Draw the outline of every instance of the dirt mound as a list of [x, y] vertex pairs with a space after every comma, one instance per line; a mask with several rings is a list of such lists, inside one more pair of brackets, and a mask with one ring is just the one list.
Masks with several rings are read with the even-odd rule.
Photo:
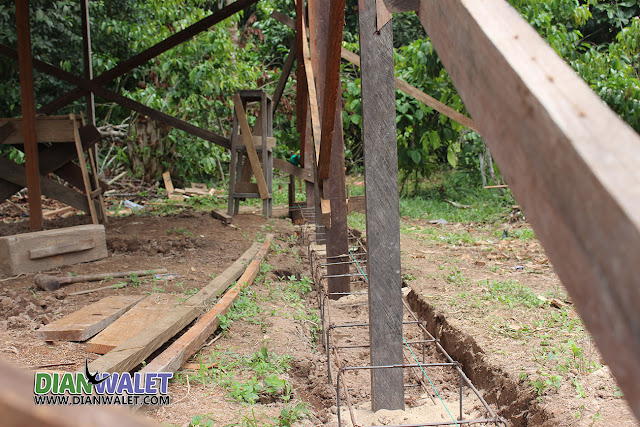
[[52, 294], [43, 295], [37, 294], [31, 297], [20, 296], [15, 290], [9, 290], [0, 294], [0, 329], [4, 330], [17, 329], [24, 329], [35, 330], [41, 325], [49, 323], [57, 317], [56, 313], [58, 309], [63, 303], [64, 295], [64, 291], [58, 291]]

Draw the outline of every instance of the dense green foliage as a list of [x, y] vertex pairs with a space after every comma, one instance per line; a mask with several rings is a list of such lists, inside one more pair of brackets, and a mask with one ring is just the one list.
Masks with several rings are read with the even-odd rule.
[[[272, 93], [294, 35], [292, 31], [269, 16], [273, 10], [278, 10], [294, 17], [293, 0], [262, 0], [250, 8], [132, 71], [106, 86], [145, 104], [220, 134], [228, 135], [232, 114], [230, 97], [239, 88], [263, 88]], [[509, 0], [512, 4], [601, 97], [636, 130], [640, 131], [640, 84], [638, 78], [640, 63], [640, 7], [634, 0]], [[99, 0], [90, 2], [92, 29], [94, 74], [99, 74], [224, 6], [225, 0]], [[478, 183], [478, 155], [485, 151], [481, 137], [398, 90], [396, 100], [399, 164], [403, 189], [419, 191], [421, 179], [443, 169], [456, 168], [468, 172], [471, 183]], [[140, 148], [140, 118], [112, 104], [97, 98], [97, 125], [131, 123], [128, 140], [105, 144], [102, 156], [105, 163], [113, 157], [133, 168], [136, 174], [154, 179], [160, 169], [169, 169], [176, 180], [220, 181], [224, 178], [229, 158], [225, 150], [177, 130], [160, 130], [161, 142]], [[393, 19], [396, 75], [466, 115], [464, 106], [423, 29], [414, 14], [395, 14]], [[77, 74], [82, 74], [82, 60], [79, 3], [73, 0], [32, 0], [32, 42], [35, 57]], [[344, 62], [342, 70], [346, 164], [351, 172], [362, 167], [361, 111], [359, 69]], [[292, 75], [274, 121], [276, 135], [280, 144], [277, 155], [281, 157], [297, 149], [298, 137], [295, 127], [295, 79]], [[17, 64], [9, 59], [0, 62], [0, 116], [20, 115]], [[46, 104], [72, 87], [41, 73], [36, 73], [35, 84], [37, 105]], [[0, 43], [16, 47], [14, 6], [12, 1], [4, 0], [0, 5]], [[355, 0], [348, 0], [344, 38], [345, 47], [358, 53], [358, 26]], [[83, 106], [80, 100], [59, 113], [82, 112]], [[404, 185], [411, 178], [413, 185]]]

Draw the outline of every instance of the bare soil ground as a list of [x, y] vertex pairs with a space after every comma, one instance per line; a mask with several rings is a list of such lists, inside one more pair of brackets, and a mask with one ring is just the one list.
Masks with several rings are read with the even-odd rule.
[[[198, 290], [241, 255], [253, 241], [268, 232], [276, 232], [276, 240], [255, 284], [244, 293], [216, 335], [176, 376], [170, 385], [171, 406], [141, 409], [142, 414], [167, 425], [336, 425], [335, 386], [328, 383], [326, 357], [318, 334], [320, 322], [315, 291], [310, 292], [308, 252], [297, 242], [295, 228], [286, 220], [266, 220], [254, 215], [237, 215], [233, 227], [225, 226], [205, 213], [187, 209], [169, 216], [139, 215], [111, 218], [107, 227], [108, 259], [67, 267], [50, 273], [59, 275], [162, 268], [181, 276], [172, 280], [142, 279], [72, 284], [53, 294], [36, 290], [31, 274], [0, 282], [0, 357], [26, 369], [81, 370], [87, 356], [91, 361], [99, 356], [85, 352], [86, 343], [44, 342], [35, 337], [35, 329], [108, 295], [132, 295], [163, 291], [180, 301]], [[402, 226], [404, 278], [412, 290], [407, 297], [411, 307], [425, 319], [432, 334], [439, 338], [449, 353], [463, 364], [465, 371], [493, 407], [513, 425], [638, 425], [590, 340], [539, 244], [522, 224], [508, 230], [509, 239], [494, 227], [454, 224], [435, 226], [425, 221], [405, 220]], [[406, 391], [407, 412], [370, 411], [369, 372], [348, 373], [348, 385], [358, 425], [378, 425], [447, 420], [447, 414], [433, 393], [414, 387]], [[350, 296], [338, 301], [331, 320], [340, 323], [367, 319], [366, 297]], [[430, 379], [449, 407], [457, 408], [457, 376], [449, 369], [430, 370]], [[367, 342], [366, 331], [353, 328], [333, 334], [334, 341], [346, 345]], [[343, 363], [368, 365], [368, 349], [341, 349]], [[469, 389], [464, 389], [464, 417], [485, 416]], [[47, 229], [89, 222], [85, 215], [47, 222]], [[0, 236], [28, 231], [28, 223], [0, 223]], [[116, 284], [113, 289], [71, 297], [70, 292]], [[415, 384], [422, 375], [408, 372], [404, 382]], [[444, 360], [431, 348], [426, 355], [431, 362]], [[343, 425], [352, 425], [345, 407], [341, 412]], [[407, 339], [419, 339], [422, 335], [407, 328]]]
[[585, 329], [542, 248], [526, 224], [487, 226], [468, 224], [434, 225], [422, 220], [405, 220], [402, 229], [402, 248], [405, 277], [413, 290], [408, 298], [412, 307], [426, 319], [433, 334], [443, 340], [443, 345], [452, 356], [464, 364], [466, 372], [475, 385], [484, 389], [486, 399], [500, 407], [500, 412], [515, 425], [618, 425], [639, 426]]

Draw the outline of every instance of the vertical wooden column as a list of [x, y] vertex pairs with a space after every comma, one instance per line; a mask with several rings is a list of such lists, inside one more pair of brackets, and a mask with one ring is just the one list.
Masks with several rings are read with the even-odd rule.
[[[298, 131], [301, 137], [300, 146], [300, 166], [313, 171], [314, 165], [314, 148], [311, 133], [311, 120], [308, 89], [303, 57], [304, 53], [303, 43], [307, 43], [307, 40], [303, 40], [303, 33], [302, 28], [304, 21], [302, 18], [305, 12], [304, 1], [298, 0], [296, 3], [296, 30], [297, 52], [297, 69], [296, 73], [297, 85], [297, 92], [296, 96], [297, 108]], [[307, 208], [315, 206], [315, 193], [314, 184], [305, 180], [306, 200], [306, 204]]]
[[[372, 365], [384, 365], [403, 364], [402, 324], [403, 311], [401, 283], [397, 142], [396, 138], [394, 70], [391, 21], [376, 32], [376, 0], [359, 0], [359, 23], [361, 63], [363, 135], [364, 145], [365, 187], [367, 218], [368, 263], [371, 361]], [[393, 369], [371, 369], [372, 383], [372, 408], [375, 412], [380, 409], [404, 409], [403, 368]]]
[[[326, 230], [327, 246], [327, 253], [328, 257], [344, 256], [344, 261], [348, 260], [347, 212], [345, 190], [344, 147], [342, 128], [341, 102], [338, 102], [336, 108], [331, 113], [335, 115], [332, 145], [336, 150], [332, 150], [329, 179], [325, 183], [318, 182], [316, 183], [323, 186], [322, 197], [330, 200], [331, 214], [331, 227]], [[325, 90], [327, 51], [329, 36], [329, 24], [330, 0], [309, 0], [309, 14], [311, 57], [316, 79], [319, 110], [323, 112], [326, 96]], [[333, 277], [328, 279], [328, 290], [332, 293], [342, 293], [350, 291], [349, 277]], [[332, 276], [348, 274], [349, 270], [348, 264], [328, 266], [328, 275]], [[342, 86], [338, 85], [337, 90], [339, 100]], [[321, 117], [321, 121], [325, 122], [325, 117]], [[340, 294], [332, 297], [339, 298]]]
[[[91, 39], [90, 32], [89, 9], [88, 0], [81, 0], [81, 10], [82, 30], [83, 44], [84, 66], [84, 75], [87, 80], [93, 80], [92, 59]], [[87, 95], [86, 100], [87, 122], [91, 124], [95, 125], [95, 105], [93, 92], [91, 92]]]
[[26, 181], [27, 185], [30, 220], [30, 227], [32, 231], [42, 229], [42, 213], [38, 151], [35, 126], [35, 107], [33, 81], [33, 71], [31, 57], [31, 45], [29, 15], [29, 0], [15, 0], [19, 62], [19, 70], [21, 90], [21, 105], [23, 121], [24, 139], [24, 151], [26, 163]]

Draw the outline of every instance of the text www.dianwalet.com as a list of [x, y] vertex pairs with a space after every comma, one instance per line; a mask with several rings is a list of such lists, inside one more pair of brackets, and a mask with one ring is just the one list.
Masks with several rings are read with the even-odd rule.
[[64, 395], [34, 395], [34, 401], [36, 405], [153, 405], [170, 405], [170, 396], [164, 395], [134, 395], [122, 396], [104, 395], [80, 396], [76, 395], [72, 396]]

